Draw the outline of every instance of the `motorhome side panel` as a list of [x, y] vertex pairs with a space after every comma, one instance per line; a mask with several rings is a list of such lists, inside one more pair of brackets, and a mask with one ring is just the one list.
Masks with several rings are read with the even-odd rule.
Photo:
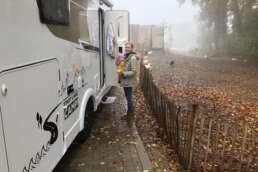
[[63, 108], [61, 108], [61, 103], [62, 101], [59, 96], [59, 86], [60, 88], [58, 69], [59, 71], [59, 65], [57, 60], [54, 59], [23, 66], [18, 66], [12, 69], [5, 71], [0, 74], [0, 84], [3, 89], [0, 96], [0, 100], [5, 140], [10, 171], [13, 172], [19, 171], [28, 172], [35, 168], [36, 168], [38, 172], [44, 172], [50, 168], [50, 164], [57, 161], [62, 155], [63, 148], [62, 147], [63, 142], [62, 131], [62, 116]]
[[[70, 23], [68, 26], [64, 26], [48, 25], [48, 27], [53, 34], [61, 39], [70, 41], [70, 42], [74, 43], [74, 51], [76, 52], [77, 56], [81, 58], [81, 64], [83, 68], [81, 69], [86, 72], [84, 72], [84, 78], [85, 84], [87, 88], [93, 88], [97, 95], [100, 91], [100, 74], [101, 68], [100, 70], [99, 39], [99, 27], [98, 12], [99, 0], [91, 0], [89, 4], [87, 0], [72, 0], [69, 5], [70, 11]], [[85, 43], [80, 45], [80, 41]]]
[[[88, 89], [95, 90], [92, 96], [98, 97], [99, 101], [107, 90], [106, 87], [100, 88], [100, 64], [99, 52], [83, 49], [78, 42], [78, 38], [89, 38], [90, 43], [96, 48], [98, 39], [94, 33], [94, 29], [90, 31], [86, 28], [80, 27], [80, 29], [76, 28], [72, 32], [77, 32], [81, 29], [86, 29], [86, 34], [72, 34], [71, 40], [56, 36], [51, 27], [47, 26], [46, 24], [40, 23], [37, 3], [33, 0], [17, 1], [13, 2], [8, 0], [3, 0], [0, 9], [0, 35], [2, 43], [0, 45], [1, 58], [0, 69], [0, 87], [7, 87], [7, 93], [0, 95], [0, 105], [2, 109], [2, 122], [3, 126], [0, 125], [0, 139], [1, 163], [6, 160], [2, 153], [4, 148], [1, 128], [5, 129], [5, 135], [7, 156], [10, 172], [20, 171], [25, 172], [35, 171], [40, 172], [46, 172], [51, 171], [60, 159], [79, 131], [79, 121], [84, 119], [79, 118], [78, 104], [82, 107], [81, 100]], [[82, 4], [84, 10], [87, 9], [87, 0], [74, 0], [80, 7]], [[6, 163], [0, 165], [0, 172], [4, 171], [7, 167]], [[99, 3], [98, 0], [94, 0], [94, 10]], [[46, 60], [55, 58], [55, 60]], [[56, 30], [62, 29], [61, 27]]]
[[5, 143], [4, 138], [4, 133], [3, 128], [2, 121], [1, 106], [0, 109], [0, 171], [2, 172], [6, 172], [8, 171], [8, 167], [6, 155]]

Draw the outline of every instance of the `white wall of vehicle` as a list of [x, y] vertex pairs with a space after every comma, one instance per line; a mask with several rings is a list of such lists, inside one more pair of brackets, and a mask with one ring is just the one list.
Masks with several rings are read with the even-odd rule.
[[[60, 108], [60, 103], [62, 100], [59, 96], [59, 77], [58, 73], [59, 65], [57, 60], [50, 60], [48, 61], [39, 63], [32, 65], [17, 68], [1, 73], [0, 80], [1, 85], [6, 85], [8, 92], [0, 96], [0, 100], [3, 124], [5, 132], [6, 151], [8, 156], [9, 168], [11, 172], [22, 171], [25, 169], [30, 169], [32, 165], [39, 171], [44, 171], [49, 168], [52, 163], [57, 161], [57, 160], [62, 154], [63, 149], [61, 145], [63, 144], [62, 129], [62, 108]], [[45, 76], [48, 72], [52, 75]], [[32, 162], [38, 162], [37, 164], [33, 164]]]
[[[71, 77], [71, 63], [72, 64], [81, 64], [76, 53], [76, 48], [77, 44], [60, 39], [54, 36], [45, 25], [40, 23], [38, 13], [37, 1], [31, 0], [10, 2], [9, 0], [2, 0], [0, 8], [0, 33], [1, 41], [0, 48], [1, 56], [0, 71], [21, 65], [27, 64], [50, 58], [59, 58], [61, 69], [61, 76], [62, 84], [66, 85], [66, 77], [67, 71]], [[52, 81], [46, 80], [52, 77], [50, 76], [58, 76], [58, 70], [53, 71], [48, 69], [49, 70], [42, 70], [45, 72], [40, 75], [36, 76], [35, 70], [21, 76], [15, 76], [16, 80], [12, 80], [12, 85], [17, 85], [11, 89], [17, 90], [29, 87], [31, 92], [27, 91], [28, 95], [24, 94], [26, 92], [17, 92], [16, 98], [21, 102], [12, 102], [11, 105], [24, 106], [23, 110], [18, 110], [18, 107], [13, 107], [13, 112], [8, 112], [8, 115], [14, 117], [17, 115], [18, 119], [5, 119], [5, 128], [8, 126], [7, 143], [9, 152], [8, 153], [8, 158], [11, 171], [22, 171], [23, 167], [29, 166], [31, 158], [35, 158], [36, 154], [40, 151], [49, 138], [49, 133], [45, 133], [32, 127], [37, 127], [36, 115], [35, 117], [34, 111], [41, 109], [44, 113], [48, 113], [49, 107], [45, 107], [45, 105], [54, 105], [53, 91], [39, 92], [40, 95], [49, 97], [49, 102], [43, 102], [40, 96], [33, 92], [33, 87], [39, 83], [45, 86], [53, 85]], [[40, 163], [34, 171], [41, 172], [51, 171], [63, 154], [63, 139], [59, 139], [51, 148], [45, 158], [42, 158]], [[23, 120], [19, 120], [20, 116], [33, 115], [28, 121]], [[65, 90], [62, 90], [62, 96], [60, 100], [65, 98], [67, 95]], [[1, 77], [0, 86], [8, 79], [15, 79], [13, 78], [9, 78], [5, 79]], [[41, 136], [37, 139], [29, 138], [34, 136], [35, 132]], [[60, 111], [60, 124], [63, 116], [63, 108]], [[31, 108], [27, 108], [30, 104], [26, 101], [32, 101]], [[26, 131], [19, 133], [23, 127]], [[31, 140], [31, 143], [22, 143]], [[72, 78], [67, 82], [73, 82]], [[58, 135], [62, 138], [62, 132]], [[15, 9], [15, 13], [12, 13], [13, 9]], [[20, 100], [22, 96], [24, 100]], [[29, 112], [25, 112], [26, 108]], [[29, 99], [31, 95], [32, 99]]]
[[4, 133], [2, 124], [2, 120], [1, 107], [0, 108], [0, 171], [3, 172], [7, 172], [8, 170], [6, 155], [5, 147], [4, 138]]
[[[50, 56], [58, 58], [61, 56], [69, 56], [69, 51], [74, 48], [72, 43], [59, 39], [50, 33], [46, 25], [40, 23], [38, 13], [38, 9], [36, 1], [32, 0], [18, 1], [12, 2], [8, 0], [2, 0], [0, 8], [0, 32], [1, 42], [5, 42], [0, 47], [1, 57], [0, 70], [16, 66], [18, 64], [23, 64], [40, 60], [48, 58]], [[11, 12], [14, 8], [16, 13]]]
[[[89, 38], [85, 41], [88, 41], [90, 45], [99, 48], [99, 30], [98, 11], [97, 4], [91, 4], [87, 12], [85, 12], [82, 14], [81, 15], [85, 16], [85, 21], [86, 19], [88, 24]], [[99, 52], [87, 50], [89, 51], [87, 51], [90, 55], [90, 65], [89, 62], [83, 59], [84, 65], [89, 65], [88, 70], [89, 68], [88, 73], [93, 77], [93, 81], [91, 87], [92, 88], [94, 88], [96, 95], [100, 90], [100, 56]]]
[[[56, 110], [59, 112], [58, 125], [60, 132], [57, 142], [51, 148], [45, 157], [41, 158], [40, 162], [37, 167], [32, 171], [39, 172], [51, 171], [70, 145], [74, 138], [83, 127], [84, 117], [86, 105], [90, 96], [95, 96], [94, 111], [96, 109], [102, 97], [110, 88], [106, 83], [104, 87], [100, 89], [100, 76], [99, 53], [95, 51], [82, 50], [77, 41], [67, 41], [57, 37], [53, 33], [51, 29], [44, 24], [40, 23], [38, 13], [38, 7], [35, 0], [16, 1], [2, 0], [0, 8], [0, 35], [1, 39], [0, 50], [1, 54], [0, 73], [8, 69], [41, 61], [47, 59], [56, 58], [59, 63], [39, 66], [38, 67], [8, 74], [0, 75], [0, 86], [8, 81], [11, 89], [11, 96], [17, 95], [16, 99], [12, 97], [13, 102], [9, 103], [0, 96], [0, 100], [1, 106], [8, 106], [9, 104], [13, 107], [4, 110], [4, 124], [8, 127], [7, 142], [9, 151], [14, 148], [11, 152], [8, 152], [8, 161], [10, 158], [10, 171], [21, 171], [23, 166], [28, 168], [30, 161], [36, 158], [51, 134], [47, 132], [40, 131], [37, 121], [37, 118], [33, 112], [38, 110], [42, 111], [44, 115], [50, 110], [50, 105], [56, 104], [56, 98], [60, 101], [68, 97], [67, 91], [67, 87], [73, 84], [74, 89], [78, 92], [78, 98], [81, 106], [68, 118], [64, 121], [64, 114], [62, 105]], [[97, 47], [99, 47], [95, 29], [86, 29], [85, 33], [76, 36], [86, 38], [88, 32], [91, 43]], [[0, 147], [1, 153], [0, 158], [0, 171], [6, 171], [6, 163], [2, 153], [5, 149], [3, 145], [2, 133], [0, 124]], [[97, 15], [99, 1], [95, 0], [89, 4], [89, 8], [94, 9]], [[60, 67], [60, 81], [53, 84], [52, 78], [58, 77], [58, 70]], [[113, 60], [108, 56], [105, 66], [114, 65]], [[96, 14], [92, 21], [99, 19]], [[63, 140], [63, 134], [61, 131], [64, 131], [65, 142]], [[11, 118], [17, 116], [13, 123]], [[52, 98], [57, 92], [58, 97]], [[46, 88], [54, 87], [50, 91]], [[32, 141], [27, 145], [25, 141]], [[23, 119], [19, 119], [23, 116], [27, 117]], [[82, 86], [81, 80], [85, 81]], [[39, 138], [33, 139], [34, 135]], [[35, 91], [41, 88], [41, 91]], [[77, 3], [82, 1], [76, 0]], [[15, 161], [16, 165], [12, 165]], [[15, 13], [12, 12], [15, 8]], [[43, 121], [46, 116], [43, 116]]]
[[[78, 93], [78, 97], [79, 101], [82, 95], [82, 91], [78, 86], [78, 77], [82, 75], [80, 68], [81, 69], [82, 68], [81, 63], [82, 62], [79, 53], [73, 50], [69, 53], [69, 60], [68, 58], [64, 58], [64, 62], [66, 62], [62, 65], [64, 66], [66, 70], [62, 74], [66, 77], [62, 80], [66, 82], [65, 83], [64, 88], [66, 88], [63, 96], [63, 100], [72, 96], [76, 93]], [[71, 114], [66, 118], [65, 116], [63, 121], [64, 125], [64, 129], [65, 145], [65, 150], [70, 145], [76, 136], [79, 130], [79, 109], [77, 108], [78, 109], [74, 110], [72, 114]], [[71, 95], [68, 95], [67, 90], [68, 87], [73, 87], [75, 93], [71, 93]], [[75, 46], [74, 49], [76, 49]]]

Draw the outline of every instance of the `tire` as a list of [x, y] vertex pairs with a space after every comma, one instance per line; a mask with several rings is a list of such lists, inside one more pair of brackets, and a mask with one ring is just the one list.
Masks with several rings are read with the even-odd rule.
[[93, 120], [92, 115], [92, 113], [88, 112], [86, 112], [84, 120], [84, 128], [78, 135], [76, 139], [76, 141], [80, 143], [84, 143], [89, 137], [91, 132]]

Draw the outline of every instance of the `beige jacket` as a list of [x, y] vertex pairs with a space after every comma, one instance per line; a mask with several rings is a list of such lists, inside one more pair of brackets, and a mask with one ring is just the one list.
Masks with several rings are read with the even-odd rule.
[[136, 54], [130, 54], [125, 60], [125, 64], [124, 69], [123, 76], [121, 80], [121, 84], [120, 82], [121, 87], [133, 87], [137, 84], [136, 75], [136, 71], [137, 61]]

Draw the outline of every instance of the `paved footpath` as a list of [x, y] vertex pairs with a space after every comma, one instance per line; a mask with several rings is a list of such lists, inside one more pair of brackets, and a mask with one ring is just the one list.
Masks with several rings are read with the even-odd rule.
[[124, 100], [121, 89], [116, 88], [111, 91], [110, 95], [115, 95], [117, 98], [116, 102], [112, 105], [101, 105], [99, 111], [94, 114], [95, 116], [93, 128], [90, 136], [85, 143], [81, 144], [74, 142], [71, 146], [66, 154], [53, 172], [143, 172], [144, 168], [150, 170], [151, 168], [150, 162], [135, 128], [134, 122], [130, 123], [120, 121], [121, 116], [125, 114], [125, 106]]

